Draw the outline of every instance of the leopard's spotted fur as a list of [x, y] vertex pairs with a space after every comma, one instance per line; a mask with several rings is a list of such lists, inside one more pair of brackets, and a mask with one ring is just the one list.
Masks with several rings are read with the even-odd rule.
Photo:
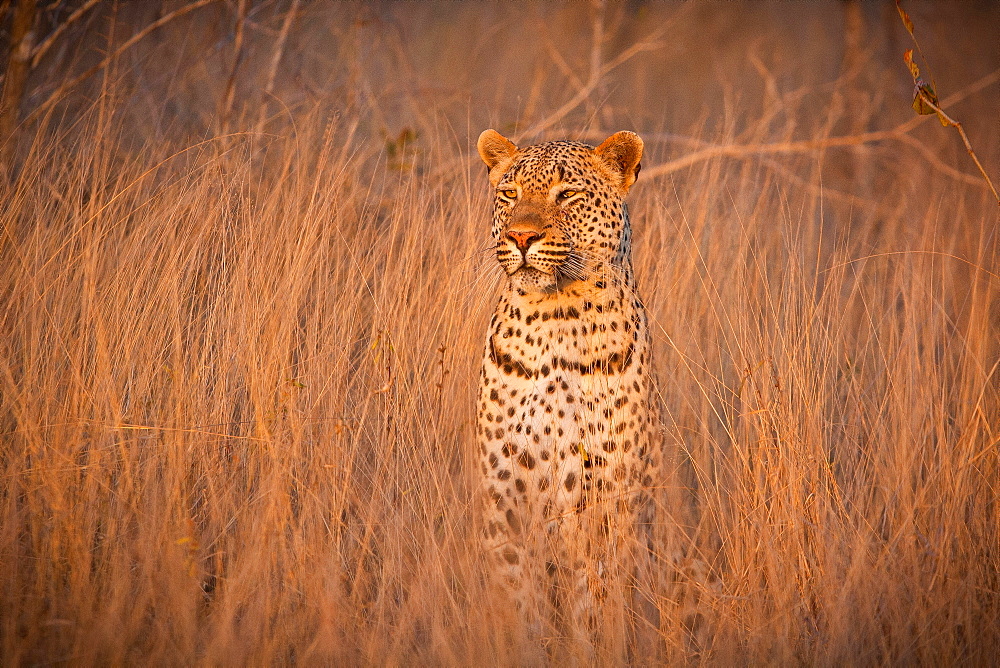
[[653, 510], [649, 492], [658, 479], [661, 458], [650, 368], [650, 343], [645, 312], [636, 290], [631, 260], [629, 217], [624, 200], [639, 171], [643, 144], [633, 132], [618, 132], [596, 147], [573, 141], [552, 141], [520, 149], [494, 130], [486, 130], [477, 143], [495, 191], [493, 230], [497, 258], [509, 279], [490, 324], [480, 386], [477, 433], [486, 492], [485, 537], [493, 558], [522, 613], [535, 624], [546, 618], [550, 597], [576, 631], [593, 624], [596, 605], [645, 551]]

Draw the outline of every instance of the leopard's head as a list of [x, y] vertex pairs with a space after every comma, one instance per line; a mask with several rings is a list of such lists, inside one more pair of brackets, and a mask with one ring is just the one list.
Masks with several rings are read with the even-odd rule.
[[519, 149], [509, 140], [494, 130], [485, 130], [478, 140], [478, 151], [488, 168], [490, 181], [495, 191], [493, 230], [497, 259], [510, 278], [512, 286], [523, 291], [553, 291], [575, 281], [589, 280], [629, 261], [630, 247], [630, 229], [624, 199], [639, 174], [643, 143], [636, 133], [625, 131], [616, 133], [596, 147], [574, 141], [551, 141]]

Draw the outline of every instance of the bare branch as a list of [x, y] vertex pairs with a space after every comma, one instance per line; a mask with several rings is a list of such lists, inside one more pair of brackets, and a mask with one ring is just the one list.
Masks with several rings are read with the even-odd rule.
[[19, 0], [14, 12], [13, 23], [11, 30], [7, 69], [0, 101], [0, 169], [10, 165], [13, 148], [11, 136], [18, 123], [20, 107], [24, 89], [30, 69], [30, 56], [34, 34], [32, 29], [35, 21], [36, 5], [35, 0]]
[[63, 33], [74, 23], [78, 20], [92, 8], [101, 0], [87, 0], [68, 17], [63, 21], [41, 42], [34, 49], [31, 56], [31, 68], [36, 67], [44, 56]]
[[602, 77], [641, 52], [654, 50], [662, 47], [662, 43], [647, 39], [632, 46], [596, 72], [591, 74], [584, 86], [568, 101], [557, 110], [522, 134], [526, 136], [534, 135], [547, 129], [558, 122], [585, 100], [597, 87]]
[[221, 102], [218, 117], [218, 123], [221, 134], [228, 130], [228, 121], [235, 95], [235, 87], [240, 65], [243, 59], [244, 53], [243, 47], [245, 27], [247, 16], [247, 0], [240, 0], [237, 9], [237, 16], [233, 46], [234, 56], [232, 65]]
[[[589, 97], [600, 84], [603, 77], [640, 53], [662, 48], [661, 38], [669, 28], [669, 24], [663, 24], [644, 39], [635, 43], [620, 53], [608, 63], [601, 65], [600, 44], [603, 40], [603, 22], [595, 19], [592, 28], [593, 33], [590, 57], [590, 71], [587, 79], [572, 98], [547, 117], [534, 125], [524, 132], [518, 133], [520, 137], [535, 135], [547, 129], [561, 120]], [[563, 62], [561, 69], [569, 67]]]
[[221, 1], [219, 0], [194, 0], [194, 1], [162, 16], [131, 37], [113, 52], [97, 64], [88, 69], [76, 77], [62, 84], [41, 104], [28, 115], [25, 122], [29, 122], [47, 111], [61, 100], [66, 93], [77, 85], [105, 68], [127, 50], [159, 28], [177, 18], [210, 4]]
[[[300, 0], [293, 0], [291, 6], [285, 15], [284, 19], [273, 53], [266, 85], [264, 89], [264, 100], [272, 97], [276, 77], [292, 22], [298, 11]], [[266, 103], [262, 101], [260, 115], [257, 127], [258, 132], [262, 131], [265, 123]]]
[[[828, 148], [854, 146], [889, 140], [903, 141], [911, 145], [913, 141], [907, 134], [933, 116], [916, 116], [888, 130], [875, 131], [818, 140], [809, 140], [763, 144], [751, 144], [716, 146], [709, 146], [674, 160], [644, 169], [643, 176], [649, 178], [666, 175], [688, 167], [699, 162], [719, 157], [742, 158], [757, 155], [792, 153], [807, 153]], [[941, 105], [950, 105], [1000, 80], [1000, 69], [994, 71], [943, 101]], [[982, 182], [937, 160], [931, 164], [937, 168], [945, 167], [945, 173], [966, 183], [982, 184]], [[978, 160], [972, 156], [984, 177], [986, 176]], [[996, 197], [996, 191], [987, 177], [987, 184]], [[961, 132], [968, 149], [967, 137]]]

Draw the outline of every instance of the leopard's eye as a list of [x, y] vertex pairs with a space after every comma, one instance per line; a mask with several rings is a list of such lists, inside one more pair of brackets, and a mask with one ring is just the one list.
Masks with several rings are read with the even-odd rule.
[[562, 191], [558, 194], [556, 198], [558, 202], [563, 202], [582, 194], [583, 191], [579, 190], [571, 189], [567, 189]]
[[505, 199], [513, 201], [517, 198], [517, 190], [512, 188], [505, 188], [497, 191], [499, 195]]

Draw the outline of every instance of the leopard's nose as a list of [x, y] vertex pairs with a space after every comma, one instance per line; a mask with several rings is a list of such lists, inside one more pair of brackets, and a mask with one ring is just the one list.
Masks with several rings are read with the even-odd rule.
[[506, 236], [511, 239], [522, 252], [527, 251], [533, 242], [542, 238], [543, 234], [536, 229], [512, 228], [507, 231]]

